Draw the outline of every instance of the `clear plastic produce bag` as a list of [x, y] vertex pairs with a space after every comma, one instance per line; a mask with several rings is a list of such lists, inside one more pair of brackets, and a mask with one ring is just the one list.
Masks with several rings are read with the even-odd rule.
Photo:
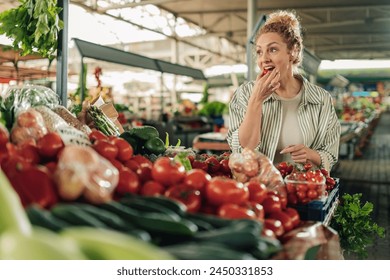
[[230, 155], [229, 162], [229, 166], [231, 169], [233, 176], [233, 178], [242, 183], [248, 182], [254, 180], [264, 184], [269, 190], [275, 190], [280, 193], [285, 194], [285, 184], [283, 179], [279, 171], [273, 164], [269, 158], [260, 152], [244, 148], [241, 153], [234, 153]]

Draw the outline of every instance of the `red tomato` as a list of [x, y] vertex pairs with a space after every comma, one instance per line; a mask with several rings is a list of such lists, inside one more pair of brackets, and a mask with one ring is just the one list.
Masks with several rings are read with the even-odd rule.
[[39, 163], [41, 159], [39, 153], [38, 149], [36, 146], [29, 144], [23, 144], [17, 147], [17, 153], [27, 161], [35, 165]]
[[220, 206], [217, 213], [219, 217], [231, 219], [256, 219], [257, 217], [255, 212], [251, 209], [246, 206], [239, 205], [232, 203], [227, 203]]
[[118, 153], [116, 157], [119, 161], [124, 162], [130, 159], [133, 155], [133, 148], [125, 139], [117, 137], [113, 137], [109, 140], [118, 148]]
[[263, 228], [261, 234], [264, 238], [265, 237], [276, 239], [277, 238], [275, 234], [272, 230], [267, 228]]
[[307, 171], [311, 170], [313, 166], [311, 163], [307, 163], [304, 165], [304, 169]]
[[37, 144], [38, 151], [41, 156], [51, 158], [55, 157], [58, 153], [64, 146], [64, 144], [59, 134], [55, 132], [49, 132], [42, 137], [38, 139]]
[[3, 129], [0, 125], [0, 147], [4, 147], [7, 142], [9, 142], [9, 135], [8, 131], [4, 128]]
[[105, 140], [109, 138], [102, 132], [96, 129], [92, 129], [91, 133], [87, 136], [89, 136], [89, 140], [93, 143], [98, 140]]
[[210, 180], [211, 176], [203, 170], [199, 169], [192, 169], [186, 173], [183, 183], [188, 186], [192, 188], [200, 191], [204, 189], [206, 185]]
[[139, 163], [141, 167], [147, 167], [151, 168], [153, 167], [153, 163], [148, 159], [141, 155], [135, 155], [130, 159], [132, 159]]
[[124, 162], [124, 166], [125, 166], [135, 172], [142, 166], [137, 162], [137, 161], [132, 158], [128, 160], [129, 161]]
[[225, 159], [220, 160], [220, 171], [221, 171], [226, 174], [231, 174], [231, 170], [229, 166], [229, 159], [227, 158], [223, 158]]
[[265, 213], [264, 208], [260, 203], [252, 202], [250, 201], [248, 205], [252, 211], [253, 210], [255, 212], [257, 219], [263, 222], [265, 217]]
[[165, 186], [173, 185], [179, 183], [184, 179], [186, 173], [184, 166], [177, 162], [167, 157], [159, 157], [155, 162], [152, 168], [152, 178], [160, 183]]
[[220, 167], [220, 163], [215, 157], [211, 156], [205, 160], [205, 162], [208, 166], [208, 172], [211, 174], [213, 174], [219, 171]]
[[293, 226], [296, 227], [300, 224], [300, 218], [299, 214], [297, 210], [293, 208], [286, 208], [284, 211], [286, 214], [290, 216]]
[[45, 208], [49, 208], [54, 205], [58, 201], [58, 197], [56, 193], [55, 186], [47, 169], [43, 167], [32, 166], [24, 170], [23, 170], [12, 180], [13, 186], [21, 198], [22, 203], [25, 207], [31, 204], [37, 204]]
[[155, 181], [148, 181], [141, 187], [140, 192], [140, 194], [143, 195], [148, 196], [163, 195], [165, 191], [165, 189], [163, 185]]
[[298, 198], [295, 193], [288, 193], [287, 198], [288, 204], [291, 205], [296, 205], [298, 202]]
[[114, 167], [120, 171], [124, 169], [125, 167], [121, 162], [115, 159], [109, 159], [109, 160]]
[[117, 146], [110, 142], [109, 141], [108, 139], [104, 139], [100, 140], [96, 140], [92, 145], [92, 146], [94, 149], [96, 151], [102, 156], [107, 159], [114, 159], [116, 158], [118, 154], [118, 150]]
[[182, 184], [178, 185], [174, 185], [170, 187], [165, 191], [164, 195], [170, 198], [180, 202], [184, 204], [186, 207], [188, 212], [198, 212], [200, 209], [202, 204], [202, 200], [200, 192], [197, 190], [192, 189]]
[[245, 184], [247, 187], [249, 191], [249, 200], [252, 201], [259, 203], [262, 203], [267, 196], [267, 193], [268, 191], [265, 185], [256, 181], [253, 181], [253, 180]]
[[276, 236], [277, 237], [279, 237], [283, 235], [285, 231], [283, 227], [281, 222], [279, 220], [271, 219], [265, 219], [264, 222], [264, 228], [267, 229], [272, 230]]
[[142, 166], [136, 170], [136, 172], [142, 184], [153, 179], [152, 176], [151, 172], [151, 168], [149, 167]]
[[194, 160], [191, 165], [192, 165], [193, 170], [194, 169], [201, 169], [207, 172], [208, 172], [208, 164], [206, 162], [197, 160]]
[[140, 186], [140, 182], [138, 177], [136, 173], [131, 170], [127, 168], [119, 172], [119, 179], [118, 184], [115, 190], [116, 193], [120, 195], [125, 195], [123, 194], [130, 193], [134, 194], [138, 193]]
[[282, 206], [279, 197], [275, 195], [267, 195], [267, 197], [263, 200], [262, 205], [263, 205], [266, 216], [274, 212], [278, 212], [282, 210]]
[[282, 225], [284, 229], [286, 233], [294, 228], [291, 217], [287, 214], [281, 211], [277, 211], [279, 212], [273, 212], [270, 214], [269, 214], [268, 218], [271, 219], [279, 220], [282, 224]]
[[247, 187], [233, 179], [218, 176], [211, 179], [206, 187], [206, 196], [207, 200], [210, 204], [218, 206], [226, 203], [230, 203], [241, 204], [247, 202], [249, 198], [249, 191]]

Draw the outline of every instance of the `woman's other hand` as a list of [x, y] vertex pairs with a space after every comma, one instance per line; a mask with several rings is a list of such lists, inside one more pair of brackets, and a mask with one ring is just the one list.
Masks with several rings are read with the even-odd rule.
[[320, 156], [317, 151], [311, 149], [302, 144], [298, 144], [296, 145], [290, 145], [283, 149], [280, 153], [281, 154], [290, 154], [293, 161], [297, 163], [306, 163], [310, 161], [319, 166], [321, 164], [321, 160]]

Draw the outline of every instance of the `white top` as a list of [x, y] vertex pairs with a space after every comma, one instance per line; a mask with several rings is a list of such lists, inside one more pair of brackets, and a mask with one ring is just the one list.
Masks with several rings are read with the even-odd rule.
[[278, 163], [284, 161], [291, 161], [291, 154], [280, 154], [280, 151], [290, 145], [303, 144], [303, 135], [299, 125], [298, 118], [298, 113], [297, 115], [299, 105], [302, 99], [302, 90], [294, 97], [289, 99], [279, 96], [275, 94], [275, 98], [281, 100], [282, 108], [282, 119], [281, 130], [279, 139], [274, 159], [274, 163]]

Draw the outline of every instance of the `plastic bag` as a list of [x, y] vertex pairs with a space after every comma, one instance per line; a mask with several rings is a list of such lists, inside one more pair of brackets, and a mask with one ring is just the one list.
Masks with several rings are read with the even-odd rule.
[[263, 184], [270, 190], [275, 190], [285, 195], [285, 186], [284, 181], [278, 169], [274, 166], [269, 158], [260, 152], [244, 148], [241, 153], [234, 153], [230, 155], [229, 162], [229, 166], [233, 174], [233, 178], [240, 182], [245, 183], [253, 180]]
[[89, 202], [96, 204], [103, 203], [111, 200], [115, 189], [119, 180], [119, 171], [107, 160], [99, 155], [95, 150], [90, 147], [86, 147], [71, 145], [64, 148], [58, 160], [57, 168], [54, 176], [56, 181], [60, 197], [65, 200], [75, 200], [82, 196]]
[[18, 112], [27, 110], [32, 107], [45, 106], [51, 109], [60, 104], [60, 100], [56, 93], [51, 89], [43, 86], [35, 85], [25, 85], [21, 87], [20, 86], [10, 87], [7, 90], [4, 94], [4, 99], [1, 106], [4, 111], [5, 117], [7, 123], [7, 127], [12, 127], [12, 125]]
[[19, 145], [28, 142], [36, 143], [37, 140], [45, 135], [48, 131], [45, 125], [44, 120], [42, 116], [39, 112], [32, 108], [28, 108], [28, 109], [21, 111], [17, 114], [16, 120], [11, 130], [10, 138], [12, 143]]

